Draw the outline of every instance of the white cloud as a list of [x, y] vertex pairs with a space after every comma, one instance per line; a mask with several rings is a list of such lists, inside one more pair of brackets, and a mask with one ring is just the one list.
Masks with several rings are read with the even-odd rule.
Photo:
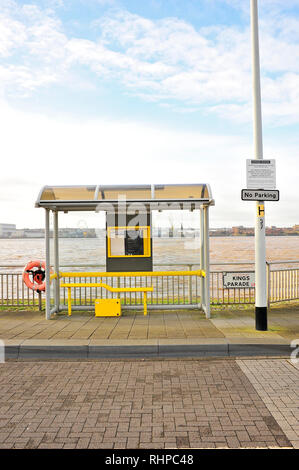
[[5, 15], [0, 13], [0, 57], [8, 57], [16, 48], [21, 46], [25, 42], [27, 37], [26, 30], [25, 26], [19, 21], [17, 21]]
[[7, 2], [0, 12], [0, 54], [3, 58], [0, 68], [0, 91], [5, 91], [9, 93], [25, 95], [40, 87], [63, 80], [67, 69], [65, 46], [68, 40], [65, 34], [61, 32], [62, 28], [60, 20], [54, 17], [52, 10], [43, 10], [35, 5], [27, 5], [21, 6], [14, 2]]
[[[159, 103], [171, 103], [174, 109], [203, 106], [211, 113], [215, 112], [228, 119], [245, 123], [252, 115], [248, 111], [251, 101], [251, 80], [250, 37], [249, 25], [244, 29], [214, 25], [197, 30], [191, 24], [177, 18], [167, 18], [152, 20], [121, 10], [111, 10], [109, 14], [95, 21], [93, 25], [98, 33], [98, 40], [93, 40], [67, 36], [62, 23], [54, 11], [31, 5], [21, 6], [13, 2], [6, 2], [0, 13], [0, 54], [3, 58], [3, 64], [0, 69], [0, 91], [25, 95], [52, 83], [83, 83], [76, 75], [76, 67], [86, 67], [101, 80], [119, 81], [124, 89], [145, 99]], [[272, 14], [261, 18], [261, 53], [263, 110], [267, 122], [279, 124], [298, 121], [298, 95], [296, 91], [299, 74], [299, 20], [284, 13], [279, 17], [275, 10]], [[273, 1], [266, 4], [279, 7], [280, 2]]]
[[[19, 6], [13, 2], [6, 2], [6, 8], [2, 9], [0, 25], [0, 54], [7, 59], [0, 71], [1, 86], [14, 92], [14, 88], [23, 94], [31, 92], [36, 88], [52, 83], [65, 81], [67, 72], [75, 65], [86, 65], [102, 79], [117, 79], [132, 92], [152, 101], [162, 102], [174, 100], [185, 107], [208, 103], [210, 111], [215, 111], [228, 118], [244, 121], [248, 120], [248, 104], [251, 100], [251, 86], [249, 30], [242, 31], [235, 28], [214, 26], [196, 31], [192, 25], [176, 18], [166, 18], [154, 21], [120, 10], [97, 21], [99, 32], [99, 41], [66, 37], [61, 21], [48, 10], [44, 10], [32, 5]], [[276, 121], [283, 107], [284, 122], [296, 122], [298, 102], [294, 87], [299, 75], [299, 48], [298, 39], [299, 23], [298, 19], [286, 16], [278, 17], [273, 13], [269, 18], [263, 17], [261, 23], [261, 52], [263, 79], [262, 86], [264, 113], [268, 121]], [[15, 59], [16, 53], [22, 56]]]

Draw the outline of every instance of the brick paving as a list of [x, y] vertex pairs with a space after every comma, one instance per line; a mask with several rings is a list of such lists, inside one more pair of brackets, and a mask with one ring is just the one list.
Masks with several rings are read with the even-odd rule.
[[252, 384], [273, 416], [273, 426], [279, 425], [289, 439], [293, 447], [299, 449], [299, 367], [290, 361], [282, 360], [268, 360], [238, 360], [237, 362]]
[[9, 339], [20, 340], [33, 339], [37, 340], [44, 339], [58, 340], [63, 339], [89, 340], [106, 339], [116, 340], [129, 339], [138, 340], [163, 338], [168, 339], [215, 338], [224, 337], [223, 333], [208, 320], [206, 320], [203, 312], [188, 310], [190, 311], [162, 312], [151, 312], [146, 316], [141, 313], [126, 312], [120, 317], [107, 317], [95, 318], [91, 312], [76, 312], [70, 317], [64, 314], [56, 316], [50, 320], [45, 320], [43, 312], [0, 312], [0, 339]]
[[[241, 361], [240, 365], [234, 360], [143, 360], [123, 361], [69, 362], [8, 362], [0, 365], [0, 448], [148, 448], [205, 448], [228, 447], [232, 448], [247, 447], [293, 447], [284, 430], [257, 391], [256, 382], [252, 386], [251, 379], [258, 372], [257, 361]], [[298, 390], [293, 379], [281, 384], [287, 386], [287, 394], [293, 401]], [[286, 360], [282, 360], [281, 370], [285, 373]], [[291, 376], [298, 371], [287, 368]], [[280, 400], [285, 405], [284, 395], [281, 391]], [[271, 370], [278, 370], [270, 360]], [[271, 381], [271, 391], [276, 389]]]

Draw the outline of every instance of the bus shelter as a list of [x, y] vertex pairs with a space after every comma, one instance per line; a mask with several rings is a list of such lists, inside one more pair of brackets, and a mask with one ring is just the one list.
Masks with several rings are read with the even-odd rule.
[[[66, 310], [70, 316], [72, 308], [80, 310], [91, 309], [91, 305], [72, 306], [72, 293], [88, 287], [111, 293], [111, 297], [117, 296], [117, 303], [124, 303], [126, 308], [140, 308], [139, 304], [127, 306], [125, 300], [119, 297], [133, 292], [143, 295], [143, 305], [145, 315], [148, 308], [197, 308], [204, 311], [206, 317], [210, 318], [209, 213], [209, 207], [215, 205], [209, 184], [161, 184], [159, 185], [101, 185], [79, 186], [44, 186], [39, 193], [36, 206], [45, 210], [46, 289], [46, 319], [50, 319], [51, 315]], [[200, 247], [197, 258], [194, 262], [200, 269], [192, 271], [156, 271], [153, 265], [153, 250], [151, 221], [153, 211], [163, 211], [165, 210], [199, 210], [200, 218]], [[59, 241], [59, 212], [72, 212], [87, 211], [98, 212], [103, 211], [106, 215], [106, 271], [88, 272], [69, 272], [60, 270]], [[175, 279], [179, 277], [188, 279], [190, 288], [191, 277], [197, 277], [199, 284], [199, 295], [194, 298], [190, 295], [190, 305], [181, 305], [177, 296], [173, 305], [150, 301], [147, 304], [147, 294], [153, 295], [155, 288], [157, 299], [159, 289], [167, 290], [170, 284], [169, 279]], [[50, 267], [50, 215], [51, 211], [53, 216], [53, 263]], [[150, 285], [153, 278], [160, 280], [162, 287]], [[67, 289], [67, 304], [62, 298], [62, 289]], [[132, 278], [135, 282], [132, 288]], [[102, 301], [97, 299], [96, 304]]]

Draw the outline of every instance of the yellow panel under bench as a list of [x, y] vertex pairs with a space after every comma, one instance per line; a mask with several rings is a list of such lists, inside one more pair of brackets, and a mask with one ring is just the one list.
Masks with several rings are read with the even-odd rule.
[[112, 316], [121, 316], [121, 303], [120, 299], [95, 299], [95, 317]]

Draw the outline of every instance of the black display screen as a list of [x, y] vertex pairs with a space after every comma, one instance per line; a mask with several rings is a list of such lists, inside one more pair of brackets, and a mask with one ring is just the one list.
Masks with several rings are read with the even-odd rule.
[[143, 238], [141, 235], [141, 231], [139, 230], [128, 230], [127, 232], [126, 230], [125, 247], [125, 255], [128, 256], [144, 255], [144, 247]]

